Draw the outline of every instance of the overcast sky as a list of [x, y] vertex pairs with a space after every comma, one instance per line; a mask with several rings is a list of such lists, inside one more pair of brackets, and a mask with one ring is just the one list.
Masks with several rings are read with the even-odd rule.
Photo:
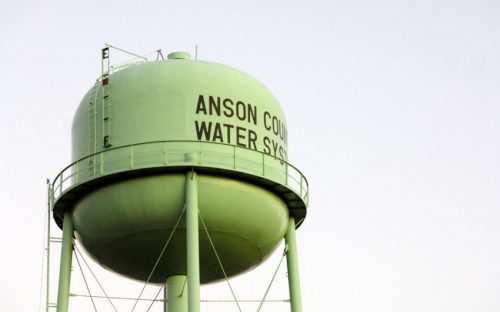
[[[199, 59], [223, 63], [243, 70], [264, 83], [281, 103], [288, 121], [289, 161], [302, 170], [310, 181], [311, 193], [308, 217], [297, 233], [304, 311], [378, 312], [423, 311], [483, 312], [500, 311], [500, 1], [486, 1], [222, 1], [0, 1], [0, 62], [1, 130], [3, 177], [0, 188], [2, 203], [0, 222], [0, 311], [38, 311], [46, 204], [46, 178], [54, 178], [70, 161], [70, 130], [72, 117], [81, 99], [100, 73], [100, 50], [106, 42], [143, 54], [161, 48], [167, 53], [178, 49], [193, 53], [196, 43], [199, 48]], [[238, 298], [261, 298], [279, 259], [281, 250], [262, 267], [234, 280]], [[101, 270], [107, 288], [112, 295], [136, 294], [140, 286]], [[281, 268], [269, 297], [287, 299], [286, 269]], [[230, 298], [225, 284], [202, 289], [202, 298]], [[203, 303], [201, 311], [238, 311], [233, 304]], [[88, 299], [71, 299], [72, 312], [91, 311]], [[86, 293], [75, 266], [73, 292]], [[288, 311], [285, 303], [265, 304], [263, 311]], [[255, 311], [255, 304], [243, 305], [243, 311]], [[130, 303], [125, 302], [121, 311], [129, 311]], [[101, 311], [111, 311], [104, 301]], [[156, 287], [147, 291], [154, 296]]]

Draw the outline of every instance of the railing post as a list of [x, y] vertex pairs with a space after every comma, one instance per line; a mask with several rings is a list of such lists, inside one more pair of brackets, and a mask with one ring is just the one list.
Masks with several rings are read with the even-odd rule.
[[265, 177], [265, 153], [262, 153], [262, 176]]
[[59, 195], [62, 194], [62, 183], [64, 176], [64, 169], [61, 173], [60, 177], [59, 178], [59, 187], [58, 185], [59, 191]]
[[302, 197], [303, 187], [303, 177], [301, 173], [300, 175], [300, 197]]
[[236, 169], [236, 146], [233, 145], [233, 169]]
[[168, 163], [168, 143], [166, 142], [164, 142], [164, 165], [167, 165]]
[[100, 175], [102, 175], [104, 170], [104, 152], [103, 150], [100, 154], [100, 167], [99, 165], [100, 169], [99, 169], [100, 171]]
[[288, 186], [288, 170], [289, 166], [287, 162], [285, 162], [285, 185]]
[[130, 169], [133, 169], [134, 164], [133, 159], [133, 145], [130, 145], [129, 155], [130, 161]]
[[203, 161], [203, 142], [199, 142], [199, 153], [197, 161], [198, 166], [199, 165], [201, 165]]
[[79, 184], [79, 163], [81, 162], [77, 161], [76, 164], [76, 183], [74, 184]]

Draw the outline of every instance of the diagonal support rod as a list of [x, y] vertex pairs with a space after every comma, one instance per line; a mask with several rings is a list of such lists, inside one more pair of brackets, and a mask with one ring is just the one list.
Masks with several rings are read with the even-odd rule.
[[282, 262], [286, 255], [287, 251], [286, 247], [285, 245], [285, 249], [280, 260], [276, 269], [268, 286], [261, 301], [260, 302], [257, 311], [258, 312], [260, 311], [264, 303], [265, 301], [266, 303], [266, 298], [277, 274]]
[[[100, 282], [88, 263], [85, 259], [84, 255], [82, 253], [79, 249], [77, 244], [74, 245], [75, 249], [75, 257], [78, 261], [77, 255], [79, 254], [87, 268], [91, 274], [105, 296], [115, 312], [117, 312], [117, 310], [113, 303], [111, 299]], [[82, 273], [83, 275], [83, 270]]]
[[181, 212], [177, 220], [175, 225], [166, 241], [164, 246], [153, 267], [138, 296], [132, 308], [131, 312], [133, 312], [143, 293], [146, 287], [153, 275], [156, 269], [159, 264], [162, 257], [170, 241], [175, 233], [176, 230], [181, 220], [185, 210], [185, 206]]
[[199, 213], [199, 216], [206, 234], [216, 257], [222, 272], [223, 273], [231, 293], [233, 297], [239, 311], [241, 312], [242, 310], [237, 299], [228, 277], [221, 260], [219, 255], [211, 238], [210, 234], [202, 217], [201, 213]]
[[91, 301], [95, 312], [97, 312], [97, 310], [94, 299], [91, 293], [90, 288], [87, 281], [86, 277], [84, 273], [78, 257], [77, 253], [75, 253], [75, 258], [77, 261], [78, 266], [80, 270], [85, 285], [88, 293], [88, 297], [89, 297]]

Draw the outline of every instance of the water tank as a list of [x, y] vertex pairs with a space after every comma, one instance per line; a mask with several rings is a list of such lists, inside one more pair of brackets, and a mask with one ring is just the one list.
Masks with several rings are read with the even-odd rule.
[[186, 275], [186, 246], [185, 221], [183, 216], [186, 172], [194, 169], [198, 175], [198, 204], [200, 216], [200, 277], [203, 284], [225, 278], [205, 232], [205, 225], [229, 276], [239, 274], [257, 265], [269, 256], [284, 236], [290, 215], [299, 223], [305, 218], [308, 195], [307, 181], [300, 171], [287, 162], [287, 129], [285, 117], [279, 104], [267, 88], [254, 78], [236, 69], [216, 63], [194, 60], [186, 52], [173, 52], [166, 60], [136, 64], [106, 72], [84, 96], [75, 114], [72, 129], [72, 164], [65, 168], [54, 181], [54, 218], [61, 228], [64, 212], [70, 211], [76, 237], [88, 252], [97, 262], [113, 271], [138, 280], [146, 281], [171, 232], [171, 240], [149, 282], [164, 283], [169, 275]]

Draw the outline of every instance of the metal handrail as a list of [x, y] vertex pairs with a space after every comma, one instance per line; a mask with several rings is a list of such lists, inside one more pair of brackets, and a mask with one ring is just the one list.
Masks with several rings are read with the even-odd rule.
[[[103, 73], [110, 75], [120, 71], [127, 68], [146, 63], [149, 61], [139, 60], [128, 60], [118, 64], [110, 66], [110, 70]], [[103, 78], [103, 77], [102, 73], [96, 80], [97, 83], [101, 82]]]
[[[196, 143], [200, 148], [195, 154], [201, 156], [196, 160], [190, 161], [186, 160], [175, 165], [183, 164], [195, 166], [216, 167], [214, 168], [228, 169], [228, 167], [220, 164], [212, 163], [211, 165], [203, 164], [203, 155], [208, 156], [220, 155], [220, 151], [216, 152], [202, 151], [202, 146], [207, 145], [220, 146], [224, 146], [232, 149], [232, 153], [226, 156], [232, 157], [232, 166], [228, 170], [240, 171], [245, 170], [237, 167], [238, 160], [244, 160], [248, 161], [248, 159], [237, 156], [237, 150], [242, 150], [249, 151], [262, 155], [259, 161], [253, 161], [254, 164], [258, 164], [262, 169], [261, 175], [287, 187], [296, 193], [308, 205], [309, 184], [306, 178], [299, 169], [287, 162], [274, 156], [259, 151], [225, 143], [190, 140], [166, 140], [162, 141], [155, 141], [145, 142], [114, 147], [88, 155], [79, 159], [62, 169], [52, 182], [52, 187], [54, 194], [54, 200], [57, 201], [66, 191], [75, 186], [94, 178], [87, 179], [81, 178], [80, 171], [85, 168], [82, 164], [85, 161], [93, 160], [92, 169], [94, 177], [103, 176], [117, 172], [116, 170], [106, 171], [104, 164], [104, 155], [117, 150], [127, 150], [129, 161], [129, 167], [118, 170], [120, 172], [136, 168], [149, 168], [160, 167], [156, 164], [136, 167], [134, 163], [134, 147], [157, 144], [182, 143]], [[281, 162], [279, 163], [286, 166], [281, 173], [284, 182], [271, 178], [265, 176], [266, 172], [266, 158]], [[189, 151], [179, 151], [169, 154], [166, 148], [163, 152], [165, 157], [175, 155], [189, 153]], [[165, 159], [164, 167], [168, 167], [168, 163]], [[259, 176], [254, 170], [253, 174]], [[98, 160], [98, 164], [94, 163]], [[89, 170], [88, 166], [85, 170]], [[69, 186], [65, 186], [68, 182]]]

